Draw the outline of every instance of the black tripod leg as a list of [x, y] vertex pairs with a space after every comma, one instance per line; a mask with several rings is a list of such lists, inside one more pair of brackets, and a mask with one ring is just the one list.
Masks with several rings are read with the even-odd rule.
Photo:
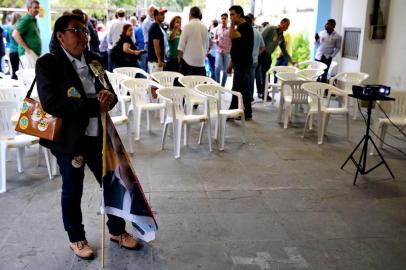
[[356, 185], [356, 182], [358, 174], [361, 170], [361, 174], [363, 172], [365, 168], [361, 168], [362, 160], [363, 162], [364, 152], [367, 151], [367, 142], [368, 142], [366, 137], [364, 136], [363, 140], [365, 140], [364, 145], [363, 145], [361, 153], [358, 164], [355, 164], [357, 168], [357, 170], [354, 178], [353, 185]]
[[364, 136], [357, 145], [345, 161], [341, 167], [342, 170], [346, 164], [353, 156], [353, 155], [365, 139], [365, 136]]
[[373, 145], [375, 149], [379, 155], [383, 163], [387, 169], [390, 173], [393, 179], [395, 178], [395, 177], [385, 160], [378, 148], [375, 144], [373, 140], [371, 139], [373, 138], [369, 138]]

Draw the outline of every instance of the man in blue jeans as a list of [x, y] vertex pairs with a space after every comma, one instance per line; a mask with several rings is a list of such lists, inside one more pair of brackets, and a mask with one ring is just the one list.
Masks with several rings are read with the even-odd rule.
[[[228, 13], [221, 14], [221, 24], [215, 29], [213, 42], [217, 43], [217, 50], [216, 54], [215, 67], [216, 80], [219, 84], [221, 79], [221, 86], [225, 86], [227, 78], [227, 68], [230, 62], [231, 39], [229, 35], [229, 28], [227, 25], [228, 17]], [[221, 77], [220, 74], [221, 72], [223, 72]]]

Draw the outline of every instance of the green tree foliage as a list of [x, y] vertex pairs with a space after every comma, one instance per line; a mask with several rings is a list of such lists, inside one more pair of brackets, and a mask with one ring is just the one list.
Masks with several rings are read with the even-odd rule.
[[[300, 33], [298, 34], [293, 34], [293, 39], [292, 54], [291, 56], [293, 60], [297, 62], [301, 62], [309, 59], [310, 57], [310, 50], [309, 41], [306, 33]], [[273, 52], [272, 57], [272, 66], [274, 66], [276, 62], [276, 60], [279, 55], [281, 51], [279, 47], [277, 47], [277, 49]]]
[[154, 5], [158, 7], [164, 7], [172, 11], [182, 12], [184, 7], [189, 6], [198, 6], [201, 8], [205, 7], [204, 6], [204, 2], [203, 1], [195, 0], [154, 0]]
[[295, 34], [293, 41], [293, 46], [292, 51], [293, 49], [292, 57], [295, 61], [300, 62], [307, 60], [310, 58], [310, 50], [309, 41], [306, 34], [300, 33], [296, 35]]

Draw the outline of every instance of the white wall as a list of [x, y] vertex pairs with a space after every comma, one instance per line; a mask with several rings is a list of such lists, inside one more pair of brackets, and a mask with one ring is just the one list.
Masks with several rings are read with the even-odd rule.
[[387, 29], [386, 38], [384, 42], [382, 52], [375, 57], [381, 58], [379, 81], [381, 83], [392, 86], [394, 88], [406, 90], [406, 36], [405, 32], [406, 20], [406, 4], [404, 0], [390, 0], [389, 15], [387, 21]]
[[366, 16], [367, 6], [368, 0], [356, 0], [358, 1], [350, 0], [344, 0], [342, 10], [342, 18], [341, 25], [342, 23], [340, 34], [344, 35], [344, 28], [361, 28], [361, 36], [359, 50], [359, 55], [358, 60], [354, 60], [346, 58], [342, 58], [339, 71], [352, 72], [357, 72], [361, 71], [362, 52], [364, 44], [365, 24], [366, 20]]

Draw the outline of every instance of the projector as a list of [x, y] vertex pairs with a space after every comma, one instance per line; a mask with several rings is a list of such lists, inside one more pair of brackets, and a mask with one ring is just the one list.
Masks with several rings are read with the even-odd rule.
[[380, 85], [353, 85], [352, 88], [353, 94], [355, 97], [367, 99], [375, 99], [388, 96], [390, 93], [390, 86]]

